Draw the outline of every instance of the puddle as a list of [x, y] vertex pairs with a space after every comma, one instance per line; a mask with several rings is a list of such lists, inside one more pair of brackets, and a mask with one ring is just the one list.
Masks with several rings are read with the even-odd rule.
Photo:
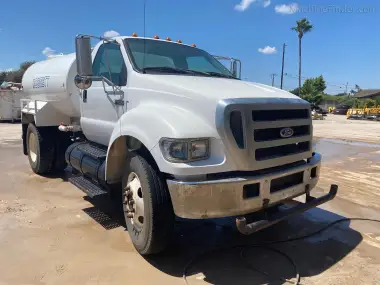
[[[379, 155], [380, 153], [380, 144], [376, 144], [361, 142], [336, 139], [317, 138], [313, 140], [313, 149], [322, 154], [323, 161], [328, 161], [340, 159], [349, 157], [353, 157], [376, 150], [379, 150]], [[371, 157], [376, 160], [376, 155], [371, 155]], [[380, 159], [380, 154], [378, 158]]]
[[380, 144], [370, 143], [354, 141], [350, 141], [341, 139], [335, 139], [321, 138], [315, 140], [317, 144], [323, 142], [321, 143], [326, 143], [343, 144], [353, 146], [367, 147], [372, 148], [380, 148]]

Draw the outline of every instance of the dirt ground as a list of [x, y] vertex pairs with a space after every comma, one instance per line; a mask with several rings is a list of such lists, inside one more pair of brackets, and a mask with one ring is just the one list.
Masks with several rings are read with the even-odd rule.
[[329, 115], [323, 120], [314, 120], [314, 136], [318, 137], [334, 139], [342, 139], [352, 141], [370, 142], [375, 143], [380, 143], [380, 123], [376, 121], [356, 120], [347, 120], [346, 116], [338, 115]]
[[[336, 225], [319, 235], [300, 241], [270, 246], [266, 248], [246, 247], [242, 250], [231, 246], [238, 244], [253, 244], [271, 240], [277, 240], [307, 234], [315, 231], [332, 221], [347, 217], [380, 219], [380, 145], [374, 143], [380, 141], [380, 122], [346, 121], [344, 117], [330, 115], [326, 120], [314, 122], [316, 149], [324, 155], [323, 166], [319, 185], [312, 193], [318, 196], [327, 192], [331, 183], [339, 185], [338, 197], [326, 204], [249, 237], [243, 237], [236, 232], [232, 219], [225, 219], [209, 221], [180, 221], [176, 224], [175, 237], [168, 251], [156, 257], [143, 258], [134, 250], [124, 226], [121, 214], [111, 202], [105, 199], [90, 199], [67, 181], [67, 174], [60, 177], [40, 177], [31, 172], [27, 158], [22, 153], [20, 124], [0, 124], [0, 284], [140, 284], [184, 284], [182, 277], [185, 266], [193, 259], [187, 271], [188, 284], [286, 284], [287, 280], [295, 282], [295, 271], [288, 259], [276, 250], [286, 253], [294, 262], [301, 277], [301, 284], [380, 284], [380, 224], [366, 221], [352, 221]], [[225, 248], [200, 256], [200, 254], [220, 247]]]

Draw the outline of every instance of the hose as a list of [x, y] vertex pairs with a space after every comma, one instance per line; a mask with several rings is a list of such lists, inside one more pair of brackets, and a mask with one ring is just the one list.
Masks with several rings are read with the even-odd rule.
[[240, 256], [243, 261], [248, 265], [250, 269], [258, 272], [266, 276], [270, 276], [270, 274], [255, 268], [246, 261], [244, 257], [244, 250], [248, 248], [261, 248], [266, 250], [271, 251], [286, 258], [292, 265], [294, 269], [295, 275], [295, 282], [288, 279], [280, 277], [281, 281], [289, 283], [296, 285], [300, 285], [300, 274], [297, 266], [293, 259], [288, 255], [280, 250], [269, 247], [266, 246], [272, 245], [292, 242], [302, 240], [318, 235], [337, 224], [344, 222], [351, 221], [366, 221], [380, 223], [380, 220], [364, 218], [343, 218], [338, 220], [337, 220], [330, 223], [318, 230], [314, 232], [304, 235], [297, 237], [286, 239], [281, 240], [264, 242], [259, 244], [243, 244], [231, 246], [221, 247], [202, 253], [197, 256], [189, 261], [185, 266], [183, 270], [183, 279], [186, 285], [189, 285], [187, 278], [188, 269], [203, 258], [208, 257], [211, 255], [219, 253], [219, 252], [231, 249], [240, 249]]

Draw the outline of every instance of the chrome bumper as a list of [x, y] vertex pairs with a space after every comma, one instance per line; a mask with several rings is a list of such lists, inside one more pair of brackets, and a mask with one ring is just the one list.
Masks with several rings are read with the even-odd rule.
[[295, 215], [300, 214], [312, 208], [316, 207], [333, 199], [334, 199], [337, 194], [338, 189], [338, 185], [331, 185], [329, 193], [318, 198], [315, 198], [307, 194], [305, 203], [300, 203], [296, 206], [279, 212], [272, 215], [263, 220], [259, 220], [252, 223], [247, 224], [247, 221], [245, 217], [238, 217], [236, 220], [236, 225], [239, 232], [245, 235], [249, 235], [266, 228], [276, 224], [291, 217]]
[[[283, 169], [268, 174], [262, 175], [214, 180], [210, 181], [188, 182], [173, 180], [167, 180], [168, 186], [172, 201], [175, 214], [181, 218], [200, 219], [234, 216], [242, 215], [258, 211], [266, 207], [270, 207], [277, 204], [301, 195], [307, 193], [316, 186], [319, 176], [321, 160], [321, 155], [315, 152], [312, 157], [306, 164]], [[292, 181], [293, 177], [297, 177], [293, 183]]]

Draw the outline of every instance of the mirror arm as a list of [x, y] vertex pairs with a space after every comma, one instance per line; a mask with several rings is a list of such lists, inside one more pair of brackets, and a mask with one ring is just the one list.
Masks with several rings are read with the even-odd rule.
[[120, 45], [116, 40], [109, 38], [95, 36], [91, 35], [82, 34], [78, 34], [77, 33], [76, 38], [86, 37], [90, 38], [99, 39], [99, 40]]
[[105, 93], [109, 94], [110, 92], [106, 90], [105, 82], [106, 83], [113, 88], [112, 94], [118, 95], [116, 94], [121, 91], [122, 94], [123, 92], [121, 87], [114, 84], [112, 81], [105, 77], [101, 76], [92, 76], [88, 78], [90, 78], [94, 81], [102, 81], [103, 88], [105, 92]]

